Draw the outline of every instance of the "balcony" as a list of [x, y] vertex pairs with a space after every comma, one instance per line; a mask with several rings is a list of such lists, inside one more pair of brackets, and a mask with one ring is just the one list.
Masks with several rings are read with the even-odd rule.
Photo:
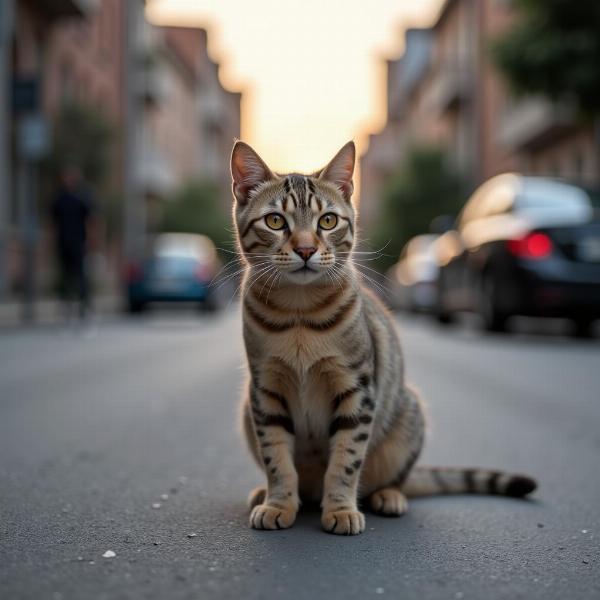
[[516, 149], [531, 149], [543, 144], [569, 127], [573, 124], [575, 113], [573, 107], [566, 104], [553, 103], [541, 98], [532, 97], [510, 103], [503, 112], [500, 122], [498, 137], [499, 142], [505, 146]]

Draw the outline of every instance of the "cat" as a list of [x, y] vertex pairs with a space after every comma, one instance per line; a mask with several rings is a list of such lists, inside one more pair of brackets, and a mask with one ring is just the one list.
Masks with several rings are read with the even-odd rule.
[[364, 286], [352, 259], [356, 227], [355, 211], [351, 201], [356, 147], [349, 141], [323, 169], [311, 175], [274, 173], [248, 144], [237, 140], [231, 154], [233, 209], [238, 245], [246, 267], [242, 286], [243, 334], [248, 364], [249, 379], [242, 403], [243, 429], [252, 455], [265, 474], [268, 483], [249, 494], [250, 524], [255, 529], [284, 529], [293, 525], [301, 502], [321, 502], [323, 529], [329, 533], [351, 535], [365, 531], [365, 518], [358, 505], [360, 499], [376, 514], [398, 516], [407, 511], [407, 496], [442, 493], [487, 493], [523, 497], [534, 490], [537, 482], [526, 476], [481, 469], [413, 467], [423, 447], [426, 422], [422, 405], [416, 392], [405, 384], [403, 355], [392, 317], [376, 296]]

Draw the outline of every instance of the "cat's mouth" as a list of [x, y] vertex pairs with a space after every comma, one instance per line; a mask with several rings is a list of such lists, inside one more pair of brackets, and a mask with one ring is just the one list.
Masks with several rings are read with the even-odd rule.
[[317, 273], [319, 272], [315, 269], [305, 264], [305, 265], [293, 271], [290, 273], [299, 274], [312, 272], [310, 273]]

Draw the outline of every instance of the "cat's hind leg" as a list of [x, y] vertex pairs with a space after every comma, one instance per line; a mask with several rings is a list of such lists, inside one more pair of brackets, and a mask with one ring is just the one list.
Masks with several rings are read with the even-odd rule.
[[361, 496], [373, 513], [386, 516], [400, 516], [408, 510], [407, 497], [403, 494], [402, 487], [421, 451], [424, 438], [425, 422], [421, 405], [415, 392], [409, 388], [404, 388], [400, 401], [392, 408], [384, 426], [385, 436], [376, 442], [369, 450], [363, 471], [360, 485]]
[[368, 499], [369, 507], [373, 513], [383, 516], [397, 517], [402, 515], [408, 510], [408, 503], [406, 498], [399, 488], [391, 487], [386, 487], [378, 490], [370, 495]]

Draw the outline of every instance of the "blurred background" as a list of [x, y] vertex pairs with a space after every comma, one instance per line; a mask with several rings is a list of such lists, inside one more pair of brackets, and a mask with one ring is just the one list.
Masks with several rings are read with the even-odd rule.
[[[142, 312], [156, 301], [190, 301], [214, 311], [235, 292], [236, 277], [223, 285], [209, 285], [232, 257], [228, 155], [234, 139], [241, 137], [255, 146], [275, 170], [318, 169], [346, 139], [355, 138], [361, 157], [355, 174], [362, 250], [377, 251], [363, 267], [392, 307], [431, 314], [445, 324], [464, 311], [476, 312], [487, 329], [502, 330], [513, 315], [569, 317], [579, 335], [591, 335], [599, 309], [600, 230], [596, 220], [600, 183], [599, 8], [592, 0], [571, 4], [562, 0], [467, 0], [375, 3], [366, 23], [358, 6], [329, 2], [315, 21], [309, 6], [291, 1], [284, 12], [272, 0], [244, 3], [191, 2], [184, 0], [98, 0], [60, 1], [2, 0], [0, 12], [0, 323], [88, 316], [108, 311]], [[75, 306], [61, 309], [58, 298], [71, 298]]]

